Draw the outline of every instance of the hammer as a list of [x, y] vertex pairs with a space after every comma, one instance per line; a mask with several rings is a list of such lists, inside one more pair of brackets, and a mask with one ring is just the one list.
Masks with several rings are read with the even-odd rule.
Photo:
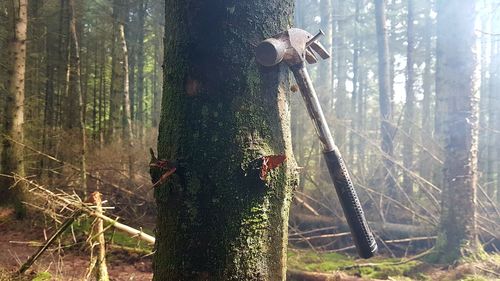
[[308, 72], [304, 63], [317, 63], [316, 52], [322, 59], [328, 59], [330, 55], [317, 39], [324, 33], [320, 30], [318, 34], [314, 36], [308, 32], [297, 28], [292, 28], [263, 41], [256, 48], [256, 59], [262, 66], [274, 66], [283, 61], [289, 66], [294, 76], [306, 105], [308, 113], [313, 122], [323, 149], [323, 153], [331, 178], [333, 182], [352, 235], [357, 250], [360, 257], [365, 258], [371, 258], [377, 250], [376, 242], [366, 220], [360, 203], [347, 169], [339, 150], [333, 139]]

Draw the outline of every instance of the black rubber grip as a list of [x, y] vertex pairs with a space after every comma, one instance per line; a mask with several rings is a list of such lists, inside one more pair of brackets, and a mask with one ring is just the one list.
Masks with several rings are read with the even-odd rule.
[[372, 257], [377, 250], [377, 245], [365, 218], [360, 202], [354, 188], [343, 160], [339, 152], [335, 150], [327, 152], [323, 152], [331, 178], [333, 182], [352, 235], [359, 256], [366, 259]]

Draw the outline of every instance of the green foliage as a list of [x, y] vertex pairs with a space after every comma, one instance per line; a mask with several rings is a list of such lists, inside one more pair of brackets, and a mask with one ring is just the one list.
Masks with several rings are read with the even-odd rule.
[[302, 252], [288, 251], [288, 267], [291, 268], [306, 271], [312, 271], [325, 272], [337, 270], [344, 267], [349, 266], [355, 265], [355, 261], [352, 258], [336, 253], [318, 254], [312, 251]]
[[[351, 275], [359, 275], [367, 278], [399, 280], [427, 280], [428, 277], [422, 274], [413, 274], [417, 271], [416, 268], [422, 262], [413, 261], [402, 263], [400, 259], [386, 258], [375, 258], [370, 260], [370, 264], [364, 261], [356, 260], [352, 258], [338, 253], [316, 253], [311, 251], [301, 252], [289, 251], [288, 256], [288, 268], [306, 271], [321, 272], [344, 271]], [[410, 275], [413, 279], [409, 279]]]
[[48, 272], [41, 272], [39, 273], [38, 273], [32, 281], [45, 281], [52, 280], [52, 275]]

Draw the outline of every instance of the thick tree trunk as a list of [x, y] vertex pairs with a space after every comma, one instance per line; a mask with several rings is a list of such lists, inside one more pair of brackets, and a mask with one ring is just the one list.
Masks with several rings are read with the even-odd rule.
[[475, 0], [465, 0], [463, 1], [442, 1], [438, 3], [437, 32], [437, 65], [436, 90], [443, 103], [443, 128], [445, 153], [444, 174], [444, 184], [442, 190], [442, 203], [441, 220], [436, 250], [439, 261], [444, 262], [453, 262], [463, 256], [476, 252], [478, 248], [476, 220], [477, 149], [478, 141], [478, 103], [475, 84], [475, 69], [476, 65], [475, 48]]
[[[12, 6], [10, 11], [14, 24], [13, 36], [8, 46], [11, 62], [9, 70], [8, 90], [5, 105], [5, 117], [4, 124], [5, 134], [14, 140], [23, 143], [24, 106], [25, 72], [27, 28], [28, 17], [27, 10], [28, 0], [12, 1]], [[1, 174], [8, 175], [17, 174], [21, 176], [25, 176], [24, 166], [23, 151], [22, 147], [5, 138], [2, 144], [1, 165]], [[17, 216], [21, 218], [25, 216], [25, 207], [22, 205], [24, 185], [19, 182], [16, 183], [13, 178], [1, 176], [0, 185], [0, 204], [11, 203], [15, 206]]]
[[[155, 190], [158, 212], [154, 266], [154, 280], [285, 280], [288, 211], [292, 186], [295, 182], [292, 171], [295, 167], [290, 139], [288, 106], [289, 72], [285, 65], [268, 68], [257, 66], [254, 57], [254, 46], [267, 37], [286, 30], [291, 24], [293, 1], [289, 0], [225, 2], [166, 0], [166, 24], [169, 28], [165, 40], [164, 90], [158, 144], [159, 159], [178, 160], [177, 172]], [[284, 165], [272, 170], [265, 180], [260, 179], [261, 156], [283, 154], [288, 157]], [[152, 171], [153, 182], [157, 180], [161, 171]]]

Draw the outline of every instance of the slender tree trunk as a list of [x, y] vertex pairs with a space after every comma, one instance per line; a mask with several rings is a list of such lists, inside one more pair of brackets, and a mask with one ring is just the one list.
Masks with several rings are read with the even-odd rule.
[[69, 6], [70, 32], [70, 41], [71, 45], [70, 52], [70, 81], [69, 83], [72, 95], [70, 98], [75, 98], [77, 101], [77, 115], [78, 122], [77, 126], [81, 151], [80, 152], [81, 182], [81, 186], [83, 194], [83, 198], [87, 198], [87, 187], [86, 156], [86, 141], [85, 118], [84, 102], [82, 90], [81, 76], [80, 51], [76, 27], [75, 4], [74, 0], [69, 0], [68, 4]]
[[80, 117], [82, 108], [79, 99], [81, 95], [83, 103], [83, 95], [81, 79], [81, 67], [79, 43], [77, 36], [77, 32], [74, 2], [73, 0], [68, 0], [69, 35], [68, 44], [68, 56], [67, 79], [66, 77], [67, 85], [65, 98], [66, 100], [66, 104], [65, 108], [66, 112], [65, 119], [65, 129], [73, 131], [75, 129], [80, 130]]
[[124, 25], [122, 21], [120, 24], [121, 16], [121, 9], [123, 4], [121, 0], [113, 0], [113, 28], [112, 53], [111, 55], [112, 59], [111, 63], [112, 67], [109, 103], [109, 116], [106, 141], [109, 143], [116, 138], [116, 134], [119, 127], [120, 115], [120, 92], [122, 85], [119, 81], [124, 81], [120, 69], [120, 51], [117, 45], [121, 43], [119, 42], [120, 30], [120, 25]]
[[476, 220], [477, 151], [478, 139], [478, 100], [476, 95], [475, 74], [476, 63], [475, 50], [475, 0], [465, 0], [463, 1], [442, 1], [438, 3], [437, 32], [437, 70], [436, 89], [443, 102], [443, 132], [445, 136], [444, 183], [442, 190], [442, 203], [441, 220], [436, 248], [437, 258], [442, 262], [453, 262], [463, 256], [475, 253], [479, 248], [477, 237]]
[[[413, 171], [413, 146], [414, 136], [413, 132], [414, 122], [414, 77], [414, 50], [415, 46], [414, 39], [414, 5], [413, 0], [407, 0], [407, 7], [408, 11], [407, 18], [407, 54], [406, 77], [406, 99], [404, 111], [404, 130], [405, 134], [403, 148], [403, 163], [406, 169]], [[405, 172], [403, 178], [403, 187], [406, 193], [410, 196], [413, 192], [413, 183], [409, 173]]]
[[377, 35], [378, 61], [378, 74], [379, 96], [379, 101], [381, 121], [381, 145], [382, 151], [386, 154], [383, 161], [384, 165], [382, 172], [382, 177], [388, 190], [389, 194], [395, 194], [395, 184], [393, 163], [391, 158], [393, 157], [393, 139], [394, 129], [391, 123], [392, 121], [392, 109], [390, 73], [390, 64], [389, 49], [386, 25], [385, 9], [385, 0], [375, 0], [375, 11]]
[[[361, 63], [359, 66], [359, 80], [358, 84], [357, 105], [358, 112], [357, 113], [358, 123], [357, 128], [360, 132], [365, 133], [366, 108], [365, 85], [366, 77], [366, 72], [364, 67]], [[366, 157], [365, 150], [365, 145], [364, 141], [360, 138], [357, 149], [359, 158], [358, 161], [359, 172], [364, 173], [366, 168], [365, 161]], [[363, 39], [360, 43], [360, 52], [359, 54], [361, 58], [363, 54]]]
[[[168, 30], [165, 38], [164, 90], [158, 142], [159, 159], [179, 160], [177, 172], [155, 190], [158, 213], [154, 265], [154, 280], [285, 280], [288, 211], [291, 194], [292, 172], [295, 166], [290, 139], [288, 108], [289, 71], [285, 64], [269, 68], [257, 66], [254, 57], [254, 44], [272, 35], [287, 30], [291, 21], [293, 0], [213, 2], [197, 0], [189, 2], [178, 0], [166, 0]], [[272, 170], [265, 180], [258, 178], [263, 156], [285, 154], [287, 159], [284, 165]], [[157, 180], [162, 171], [152, 171], [153, 181]]]
[[335, 142], [341, 149], [346, 141], [346, 123], [349, 109], [347, 101], [347, 91], [346, 87], [347, 77], [347, 56], [346, 31], [345, 33], [346, 26], [346, 22], [348, 18], [347, 6], [347, 1], [338, 0], [337, 33], [337, 55], [338, 59], [337, 68], [337, 85], [334, 97], [335, 97], [335, 114], [337, 121], [342, 124], [336, 128], [334, 136], [335, 138]]
[[359, 64], [361, 49], [360, 51], [361, 46], [360, 27], [361, 24], [360, 11], [362, 3], [361, 4], [362, 0], [355, 0], [355, 16], [353, 24], [354, 32], [354, 43], [353, 50], [352, 67], [353, 77], [352, 81], [353, 87], [351, 101], [350, 115], [352, 120], [351, 122], [351, 126], [354, 131], [351, 132], [349, 138], [349, 153], [350, 163], [355, 163], [360, 155], [356, 151], [356, 143], [359, 142], [359, 138], [357, 136], [355, 131], [359, 128], [359, 117], [358, 99], [359, 95], [360, 73], [360, 62]]
[[[24, 121], [25, 79], [26, 45], [28, 16], [27, 12], [28, 0], [17, 0], [12, 2], [10, 13], [11, 13], [14, 24], [12, 35], [8, 48], [10, 56], [9, 78], [7, 86], [8, 91], [5, 106], [4, 132], [9, 138], [22, 143], [24, 138], [23, 127]], [[25, 176], [24, 166], [23, 151], [22, 146], [15, 144], [7, 138], [3, 139], [1, 158], [1, 173], [5, 175], [12, 175], [17, 174], [21, 176]], [[7, 177], [2, 177], [0, 184], [0, 204], [12, 203], [15, 208], [17, 217], [21, 218], [25, 216], [25, 208], [22, 203], [25, 186], [20, 182], [16, 182], [13, 178]]]
[[128, 54], [129, 66], [128, 78], [129, 82], [130, 109], [130, 114], [133, 127], [137, 125], [136, 123], [134, 126], [134, 121], [136, 118], [137, 113], [136, 110], [136, 76], [137, 54], [137, 41], [137, 18], [133, 17], [126, 25], [126, 38]]
[[[42, 151], [54, 156], [54, 143], [53, 136], [56, 124], [55, 115], [55, 104], [57, 84], [57, 64], [58, 66], [57, 57], [57, 38], [52, 31], [50, 21], [47, 19], [45, 26], [47, 36], [45, 44], [45, 50], [47, 63], [46, 64], [46, 72], [45, 93], [44, 125]], [[46, 175], [51, 178], [53, 174], [49, 171], [52, 169], [53, 165], [52, 161], [48, 160], [44, 157], [41, 157], [40, 168], [42, 172], [47, 171]]]
[[137, 60], [138, 65], [137, 74], [137, 126], [138, 138], [140, 142], [144, 142], [144, 128], [145, 124], [144, 119], [144, 70], [145, 56], [144, 52], [145, 26], [145, 17], [147, 6], [147, 1], [143, 0], [139, 0], [138, 20], [137, 49]]
[[153, 93], [152, 125], [153, 128], [157, 128], [159, 123], [160, 100], [160, 91], [158, 85], [158, 70], [159, 50], [160, 40], [156, 39], [155, 41], [154, 48], [154, 58], [153, 73], [152, 84], [153, 90], [152, 95]]
[[59, 15], [59, 29], [57, 33], [58, 35], [58, 48], [59, 52], [57, 72], [57, 95], [55, 115], [56, 125], [58, 128], [62, 127], [63, 119], [62, 117], [63, 113], [63, 101], [65, 96], [67, 84], [68, 55], [68, 48], [67, 39], [68, 31], [67, 27], [69, 26], [68, 20], [67, 5], [65, 0], [60, 0]]
[[[96, 43], [95, 42], [94, 51], [94, 67], [93, 86], [92, 119], [92, 139], [94, 143], [96, 143], [98, 132], [98, 119], [97, 121], [99, 108], [98, 101], [98, 83], [100, 82], [98, 79], [99, 74], [98, 69], [99, 69], [98, 64], [98, 55], [99, 57], [98, 48], [98, 42], [99, 42], [96, 37], [95, 39]], [[97, 27], [97, 23], [96, 21], [96, 25]]]
[[121, 62], [122, 68], [121, 70], [122, 74], [123, 82], [122, 86], [123, 90], [122, 96], [123, 100], [123, 113], [122, 122], [123, 120], [122, 128], [123, 126], [122, 133], [123, 133], [122, 138], [126, 146], [125, 153], [128, 153], [129, 159], [128, 163], [128, 167], [129, 177], [131, 178], [133, 174], [133, 162], [131, 150], [133, 147], [133, 140], [132, 125], [130, 109], [129, 84], [128, 77], [128, 55], [127, 46], [125, 38], [124, 25], [120, 23], [119, 28], [119, 39], [121, 47], [122, 63]]
[[[425, 11], [424, 9], [425, 17], [425, 32], [423, 36], [423, 46], [425, 50], [425, 57], [424, 61], [425, 65], [422, 81], [423, 85], [422, 113], [421, 126], [422, 127], [421, 134], [421, 144], [432, 151], [432, 146], [427, 145], [432, 136], [432, 128], [433, 128], [431, 120], [431, 102], [432, 86], [433, 80], [431, 71], [432, 65], [432, 45], [431, 38], [433, 25], [432, 24], [432, 20], [430, 16], [431, 10], [431, 0], [426, 0]], [[428, 151], [421, 151], [419, 158], [419, 168], [420, 176], [425, 179], [431, 180], [432, 170], [433, 172], [434, 161], [430, 156]]]
[[[489, 117], [488, 128], [492, 128], [488, 137], [490, 142], [490, 146], [488, 150], [489, 157], [488, 158], [488, 179], [491, 181], [490, 194], [492, 194], [496, 191], [496, 195], [497, 203], [500, 203], [500, 149], [497, 144], [500, 143], [500, 98], [498, 94], [500, 87], [500, 43], [495, 38], [491, 38], [490, 52], [490, 62], [489, 69], [490, 73], [489, 90]], [[494, 14], [491, 19], [491, 33], [498, 34], [500, 31], [500, 15]], [[491, 4], [496, 8], [495, 3]]]
[[[106, 93], [105, 95], [106, 87], [106, 71], [105, 66], [107, 61], [106, 58], [106, 48], [102, 48], [101, 56], [100, 71], [99, 102], [99, 109], [98, 113], [99, 117], [98, 116], [99, 122], [99, 145], [102, 149], [104, 142], [104, 135], [106, 131], [105, 124], [106, 124], [105, 120], [106, 100]], [[105, 39], [103, 44], [105, 47]]]

